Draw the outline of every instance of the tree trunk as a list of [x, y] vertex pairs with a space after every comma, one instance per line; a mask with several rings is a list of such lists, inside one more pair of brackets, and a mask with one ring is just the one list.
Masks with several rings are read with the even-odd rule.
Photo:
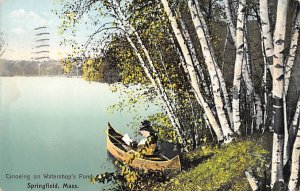
[[275, 182], [282, 181], [283, 183], [283, 156], [284, 130], [283, 107], [283, 88], [284, 70], [283, 72], [284, 64], [284, 57], [283, 53], [285, 41], [286, 25], [286, 18], [287, 12], [288, 0], [278, 0], [277, 12], [275, 29], [274, 36], [274, 48], [273, 65], [274, 63], [273, 72], [273, 98], [274, 126], [273, 145], [272, 160], [271, 183], [271, 187], [273, 187]]
[[[283, 103], [284, 113], [284, 126], [285, 132], [290, 132], [288, 130], [287, 112], [286, 99], [286, 98], [289, 86], [290, 78], [292, 69], [295, 62], [295, 59], [298, 46], [299, 37], [299, 33], [300, 17], [298, 4], [295, 8], [295, 18], [293, 27], [292, 32], [291, 42], [289, 51], [289, 55], [287, 57], [285, 66], [284, 87]], [[285, 133], [284, 146], [284, 159], [283, 164], [285, 165], [288, 161], [291, 155], [290, 151], [289, 134]]]
[[273, 41], [271, 32], [269, 15], [268, 8], [268, 0], [259, 0], [260, 17], [261, 21], [261, 31], [262, 37], [261, 35], [262, 42], [264, 45], [264, 49], [263, 51], [265, 52], [267, 65], [269, 68], [272, 75], [273, 72], [273, 68], [271, 64], [271, 59], [273, 55], [274, 48], [273, 45]]
[[225, 9], [226, 17], [226, 21], [229, 27], [230, 33], [233, 41], [236, 46], [236, 30], [233, 19], [232, 15], [233, 11], [231, 9], [231, 4], [230, 0], [224, 0]]
[[295, 141], [298, 128], [299, 121], [300, 107], [300, 98], [299, 96], [298, 100], [295, 113], [290, 127], [288, 130], [288, 136], [287, 141], [284, 146], [284, 164], [285, 166], [291, 157], [292, 155], [292, 145], [293, 145]]
[[292, 32], [291, 42], [288, 56], [287, 57], [285, 69], [284, 88], [285, 93], [289, 92], [288, 91], [290, 79], [292, 69], [295, 62], [295, 59], [299, 41], [299, 36], [300, 18], [300, 12], [298, 4], [297, 7], [295, 9], [296, 14], [294, 23], [293, 27]]
[[170, 23], [176, 38], [182, 51], [186, 63], [186, 67], [188, 71], [190, 77], [191, 83], [191, 85], [194, 90], [195, 96], [198, 102], [203, 108], [206, 115], [219, 141], [223, 141], [224, 137], [220, 127], [211, 110], [208, 105], [205, 101], [201, 92], [199, 86], [197, 82], [196, 74], [190, 54], [186, 44], [185, 43], [183, 36], [178, 26], [175, 18], [171, 10], [167, 1], [168, 0], [161, 0], [162, 3], [165, 11], [168, 16]]
[[198, 15], [195, 5], [192, 0], [188, 0], [188, 5], [193, 22], [199, 41], [201, 45], [201, 49], [205, 60], [206, 65], [207, 65], [212, 85], [214, 100], [219, 121], [225, 138], [229, 143], [231, 140], [232, 131], [230, 128], [226, 115], [224, 108], [223, 100], [222, 100], [220, 83], [218, 77], [211, 50], [208, 42], [206, 41], [209, 41], [208, 36], [205, 36], [205, 31], [204, 27], [205, 27], [201, 22], [199, 17], [203, 17], [203, 15]]
[[251, 169], [247, 170], [249, 171], [245, 171], [245, 174], [248, 181], [252, 190], [255, 191], [257, 191], [259, 188], [258, 184], [258, 180], [255, 178]]
[[292, 158], [291, 169], [291, 173], [289, 183], [288, 185], [289, 191], [299, 191], [299, 185], [297, 188], [297, 185], [299, 181], [299, 176], [300, 158], [300, 125], [299, 123], [298, 130], [297, 137], [296, 137], [293, 149]]
[[[221, 70], [217, 63], [216, 55], [214, 51], [214, 49], [209, 39], [207, 39], [207, 43], [210, 50], [211, 55], [213, 59], [215, 68], [216, 68], [218, 79], [220, 83], [221, 89], [223, 94], [225, 106], [225, 108], [227, 112], [228, 118], [231, 126], [233, 125], [232, 112], [231, 104], [225, 81]], [[209, 32], [208, 27], [206, 24], [206, 22], [203, 16], [199, 5], [199, 1], [197, 0], [195, 0], [196, 8], [197, 12], [200, 17], [199, 18], [201, 23], [203, 27], [204, 33], [206, 37], [210, 37], [210, 33]]]
[[298, 127], [300, 112], [300, 98], [299, 96], [298, 100], [295, 113], [290, 127], [289, 130], [289, 137], [291, 141], [291, 145], [293, 145], [294, 142], [296, 137]]
[[182, 18], [180, 16], [179, 18], [180, 24], [182, 29], [182, 33], [186, 43], [190, 52], [191, 57], [193, 62], [193, 65], [196, 69], [198, 76], [199, 86], [201, 82], [201, 84], [203, 87], [204, 91], [206, 94], [207, 95], [211, 95], [208, 93], [212, 92], [210, 91], [205, 80], [205, 77], [203, 72], [199, 61], [196, 54], [196, 50], [194, 47], [193, 43], [192, 43], [190, 35]]
[[245, 53], [244, 50], [244, 42], [245, 12], [244, 12], [246, 0], [240, 0], [239, 2], [238, 15], [237, 21], [236, 40], [236, 56], [234, 73], [233, 86], [233, 97], [232, 101], [233, 119], [233, 126], [234, 132], [240, 134], [240, 127], [241, 123], [240, 112], [240, 96], [241, 78], [243, 61]]

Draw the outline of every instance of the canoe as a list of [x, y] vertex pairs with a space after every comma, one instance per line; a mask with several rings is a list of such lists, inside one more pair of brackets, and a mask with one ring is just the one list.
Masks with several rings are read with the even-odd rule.
[[[162, 171], [169, 170], [173, 170], [180, 171], [181, 169], [181, 165], [179, 156], [178, 155], [171, 159], [167, 159], [166, 157], [159, 156], [147, 157], [147, 159], [143, 158], [134, 158], [134, 160], [128, 165], [134, 168], [148, 170]], [[119, 161], [123, 162], [128, 161], [132, 153], [136, 152], [132, 150], [126, 151], [126, 144], [122, 139], [123, 135], [115, 130], [114, 130], [112, 126], [108, 123], [107, 134], [107, 149], [111, 155]]]

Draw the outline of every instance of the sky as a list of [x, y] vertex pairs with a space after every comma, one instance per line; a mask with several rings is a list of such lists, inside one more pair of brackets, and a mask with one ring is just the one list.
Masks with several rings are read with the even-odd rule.
[[[0, 57], [4, 59], [15, 60], [30, 60], [35, 57], [35, 50], [32, 48], [41, 45], [36, 42], [37, 39], [36, 34], [39, 33], [33, 29], [41, 26], [45, 26], [47, 27], [46, 31], [40, 31], [43, 32], [48, 32], [51, 34], [47, 37], [50, 39], [48, 44], [50, 45], [48, 49], [50, 58], [53, 59], [58, 60], [66, 56], [66, 53], [70, 52], [72, 48], [59, 46], [59, 43], [64, 36], [58, 34], [57, 27], [60, 22], [58, 18], [51, 10], [57, 6], [58, 6], [55, 0], [0, 0], [0, 31], [4, 32], [7, 43], [7, 47], [5, 53]], [[85, 38], [87, 35], [87, 31], [80, 36], [77, 38]], [[83, 29], [78, 31], [84, 31]], [[46, 54], [41, 56], [47, 56]]]

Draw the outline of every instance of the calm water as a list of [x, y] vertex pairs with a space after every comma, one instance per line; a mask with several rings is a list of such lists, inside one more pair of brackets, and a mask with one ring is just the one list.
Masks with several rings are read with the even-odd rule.
[[[87, 191], [102, 190], [106, 187], [98, 184], [94, 185], [90, 184], [88, 179], [79, 178], [80, 174], [86, 175], [99, 173], [114, 170], [113, 165], [107, 158], [105, 134], [107, 122], [111, 122], [113, 126], [123, 132], [127, 132], [133, 135], [133, 130], [126, 126], [132, 119], [134, 114], [126, 112], [121, 112], [111, 113], [107, 111], [107, 107], [114, 103], [118, 102], [119, 98], [116, 93], [111, 93], [109, 86], [105, 84], [93, 83], [86, 82], [80, 79], [69, 78], [27, 77], [15, 77], [11, 78], [0, 78], [0, 187], [4, 191], [24, 191], [29, 190], [26, 185], [29, 183], [33, 184], [58, 183], [61, 189], [45, 189], [48, 190], [76, 190]], [[43, 177], [45, 173], [57, 175], [71, 175], [71, 180], [62, 179], [50, 180]], [[80, 189], [62, 189], [64, 183], [73, 184], [77, 183]], [[150, 111], [145, 112], [145, 108], [141, 107], [140, 113], [143, 119]], [[9, 175], [21, 175], [20, 179], [10, 179]], [[40, 178], [34, 179], [33, 175], [40, 175]], [[28, 181], [26, 175], [31, 175]], [[35, 190], [44, 190], [42, 189], [32, 189]]]

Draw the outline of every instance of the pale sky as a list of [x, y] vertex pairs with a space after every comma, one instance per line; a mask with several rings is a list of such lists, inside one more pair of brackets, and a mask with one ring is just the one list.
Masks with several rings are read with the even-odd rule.
[[[59, 43], [64, 36], [59, 35], [57, 31], [57, 27], [60, 22], [59, 21], [58, 16], [51, 12], [52, 9], [59, 5], [56, 0], [0, 0], [0, 31], [5, 33], [8, 45], [6, 51], [1, 58], [13, 60], [29, 60], [35, 55], [31, 52], [35, 52], [32, 48], [38, 45], [35, 37], [37, 33], [34, 28], [42, 26], [47, 26], [47, 30], [50, 34], [49, 39], [50, 39], [49, 43], [50, 47], [48, 48], [50, 52], [49, 55], [51, 59], [59, 59], [65, 57], [66, 53], [71, 51], [71, 48], [65, 47], [60, 47]], [[91, 32], [84, 30], [78, 30], [82, 32], [81, 37], [77, 37], [77, 40], [86, 38]]]

